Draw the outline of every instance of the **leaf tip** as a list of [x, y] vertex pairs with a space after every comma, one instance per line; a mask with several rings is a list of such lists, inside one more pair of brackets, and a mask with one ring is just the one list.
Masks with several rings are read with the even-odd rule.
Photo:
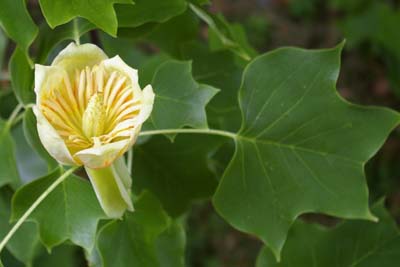
[[264, 242], [270, 249], [277, 263], [280, 263], [281, 261], [281, 253], [284, 245], [286, 241], [287, 240], [283, 240], [280, 244], [271, 245], [269, 244], [265, 241]]
[[326, 49], [329, 50], [340, 56], [341, 55], [346, 44], [346, 39], [343, 39], [341, 42], [332, 48]]
[[273, 250], [273, 253], [277, 263], [280, 263], [281, 261], [281, 255], [280, 250]]
[[375, 223], [379, 222], [379, 218], [374, 215], [370, 212], [368, 210], [368, 213], [366, 215], [366, 219]]

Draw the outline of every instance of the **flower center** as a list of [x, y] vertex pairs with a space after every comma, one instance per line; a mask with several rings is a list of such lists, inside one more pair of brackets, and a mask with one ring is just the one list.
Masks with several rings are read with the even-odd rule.
[[40, 108], [43, 114], [64, 140], [68, 148], [72, 154], [87, 148], [117, 141], [128, 138], [134, 133], [135, 123], [134, 119], [137, 115], [142, 104], [140, 98], [135, 96], [133, 92], [132, 85], [128, 77], [117, 71], [106, 71], [103, 66], [94, 66], [91, 68], [87, 67], [82, 70], [76, 70], [75, 74], [69, 75], [55, 75], [49, 79], [46, 89], [42, 92], [41, 99]]
[[82, 121], [82, 128], [83, 132], [88, 139], [90, 139], [93, 137], [97, 137], [103, 134], [105, 126], [106, 112], [104, 105], [104, 100], [103, 93], [97, 92], [91, 97], [87, 106], [83, 114]]

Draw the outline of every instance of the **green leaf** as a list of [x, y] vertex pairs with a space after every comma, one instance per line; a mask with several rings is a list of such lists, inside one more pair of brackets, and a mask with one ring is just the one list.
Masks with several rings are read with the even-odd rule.
[[40, 156], [40, 157], [46, 161], [50, 169], [54, 168], [58, 165], [57, 163], [52, 156], [50, 156], [46, 149], [43, 146], [40, 140], [37, 130], [37, 126], [36, 117], [33, 112], [31, 108], [30, 108], [25, 111], [25, 112], [23, 120], [23, 129], [24, 135], [28, 143]]
[[169, 129], [180, 128], [185, 126], [189, 126], [195, 128], [207, 128], [207, 121], [205, 107], [210, 100], [218, 91], [218, 90], [210, 86], [197, 83], [193, 78], [191, 72], [191, 62], [168, 61], [160, 66], [153, 78], [152, 85], [156, 95], [155, 101], [150, 122], [155, 129]]
[[116, 36], [118, 24], [116, 14], [113, 5], [119, 3], [131, 4], [132, 0], [106, 0], [78, 1], [60, 0], [56, 1], [50, 0], [40, 0], [39, 3], [47, 22], [51, 28], [67, 23], [76, 17], [82, 17], [88, 20], [104, 31], [113, 36]]
[[169, 20], [166, 22], [158, 25], [146, 38], [148, 40], [158, 46], [161, 50], [178, 59], [182, 58], [181, 57], [180, 50], [182, 44], [195, 40], [197, 40], [200, 33], [200, 25], [199, 20], [193, 12], [188, 9], [186, 12]]
[[239, 99], [243, 116], [242, 127], [236, 138], [236, 150], [234, 156], [226, 170], [214, 197], [214, 204], [218, 212], [231, 224], [242, 231], [254, 234], [262, 239], [278, 258], [289, 228], [299, 215], [306, 212], [319, 212], [344, 218], [373, 219], [368, 207], [368, 191], [364, 175], [364, 163], [373, 156], [382, 145], [390, 132], [399, 122], [399, 114], [389, 109], [353, 105], [342, 99], [335, 90], [335, 84], [339, 74], [341, 46], [337, 48], [317, 51], [288, 48], [281, 49], [262, 55], [249, 64], [244, 73]]
[[19, 261], [7, 250], [3, 250], [2, 254], [1, 255], [0, 266], [2, 267], [6, 266], [6, 267], [10, 266], [15, 267], [26, 267], [24, 264]]
[[158, 23], [147, 23], [140, 26], [133, 28], [128, 27], [124, 28], [123, 27], [119, 28], [118, 29], [118, 38], [122, 38], [126, 39], [135, 40], [141, 39], [146, 37], [154, 31], [159, 25]]
[[40, 27], [38, 38], [38, 45], [36, 61], [41, 64], [46, 64], [49, 55], [57, 45], [67, 40], [74, 40], [80, 37], [89, 31], [96, 27], [91, 23], [86, 20], [79, 18], [64, 25], [59, 26], [52, 29], [44, 22]]
[[16, 160], [15, 147], [14, 141], [10, 134], [10, 130], [8, 125], [2, 120], [0, 120], [0, 148], [1, 146], [0, 153], [0, 187], [5, 185], [10, 184], [15, 188], [20, 182], [19, 174], [17, 168]]
[[83, 266], [80, 257], [79, 259], [80, 252], [78, 247], [69, 245], [61, 245], [61, 246], [54, 248], [50, 254], [45, 252], [35, 259], [33, 266], [36, 267], [55, 267], [53, 266], [62, 267], [72, 267]]
[[161, 267], [184, 267], [185, 246], [186, 242], [185, 230], [182, 225], [182, 224], [177, 221], [175, 221], [157, 238], [156, 243], [157, 257], [160, 264], [158, 265]]
[[2, 0], [0, 3], [0, 25], [4, 30], [8, 36], [12, 39], [20, 46], [21, 46], [24, 53], [27, 53], [28, 48], [35, 38], [38, 31], [37, 27], [34, 23], [26, 8], [25, 0]]
[[164, 63], [172, 59], [171, 58], [171, 57], [163, 53], [159, 53], [147, 59], [143, 64], [139, 66], [138, 72], [139, 80], [140, 85], [144, 88], [146, 85], [151, 84], [153, 77], [159, 67]]
[[18, 100], [17, 100], [15, 95], [11, 89], [10, 89], [7, 84], [4, 88], [1, 84], [0, 86], [0, 96], [0, 118], [8, 118], [11, 114], [12, 112], [18, 104]]
[[363, 266], [367, 267], [397, 267], [400, 260], [400, 235], [395, 223], [385, 209], [382, 201], [382, 202], [372, 210], [380, 217], [379, 223], [360, 221], [348, 221], [341, 224], [332, 230], [309, 224], [300, 221], [295, 224], [289, 233], [288, 240], [282, 252], [282, 261], [278, 263], [270, 252], [264, 248], [259, 255], [257, 262], [257, 267], [286, 267], [293, 266], [294, 261], [296, 267], [322, 266], [327, 267], [341, 266], [342, 267], [359, 267]]
[[[106, 34], [100, 34], [101, 43], [105, 52], [110, 58], [118, 55], [130, 66], [140, 71], [140, 65], [148, 56], [142, 51], [138, 48], [134, 40], [128, 39], [118, 38], [114, 38]], [[140, 81], [143, 78], [139, 75]]]
[[11, 76], [11, 83], [15, 94], [17, 98], [20, 103], [25, 105], [29, 104], [34, 103], [35, 97], [33, 86], [33, 70], [31, 67], [29, 62], [22, 49], [18, 47], [16, 47], [11, 57], [9, 64], [9, 68]]
[[182, 46], [181, 51], [185, 60], [192, 60], [193, 70], [193, 76], [196, 81], [214, 86], [221, 90], [210, 102], [207, 106], [207, 114], [208, 120], [212, 128], [218, 128], [230, 131], [237, 131], [240, 127], [240, 110], [237, 99], [238, 91], [241, 82], [242, 68], [238, 67], [232, 54], [228, 51], [210, 52], [206, 47], [194, 42], [190, 42]]
[[20, 178], [23, 184], [24, 184], [44, 175], [48, 174], [48, 170], [53, 170], [55, 166], [48, 166], [44, 160], [34, 151], [28, 143], [24, 133], [23, 124], [19, 124], [14, 126], [12, 130], [12, 136], [15, 141], [16, 161]]
[[118, 220], [111, 222], [103, 227], [98, 234], [97, 246], [102, 259], [104, 267], [128, 267], [132, 266], [151, 267], [159, 266], [156, 253], [155, 242], [157, 238], [169, 225], [169, 218], [163, 210], [157, 199], [149, 193], [144, 193], [134, 205], [136, 210], [132, 213], [128, 212], [125, 215], [123, 220]]
[[161, 1], [157, 0], [135, 0], [133, 5], [116, 5], [115, 8], [117, 14], [119, 27], [135, 27], [151, 22], [157, 22], [161, 23], [166, 21], [182, 13], [186, 10], [187, 6], [187, 2], [184, 0], [165, 0]]
[[[30, 222], [26, 222], [22, 224], [22, 225], [10, 240], [6, 246], [9, 252], [17, 259], [25, 264], [25, 265], [30, 266], [40, 246], [38, 233], [36, 228], [34, 224]], [[6, 192], [2, 189], [0, 197], [0, 238], [2, 238], [7, 234], [10, 229], [12, 225], [8, 223], [11, 213], [10, 209], [11, 203], [11, 196], [10, 192]]]
[[[60, 244], [66, 240], [71, 240], [73, 243], [82, 247], [89, 251], [93, 248], [97, 225], [99, 220], [106, 218], [99, 204], [92, 188], [89, 182], [73, 175], [69, 177], [52, 192], [45, 199], [32, 214], [28, 219], [37, 223], [41, 240], [48, 249]], [[56, 178], [60, 176], [60, 172], [57, 170], [47, 176], [40, 178], [20, 188], [14, 195], [12, 205], [12, 220], [18, 219], [30, 206], [48, 187]]]
[[0, 68], [2, 68], [4, 63], [3, 61], [6, 50], [7, 43], [7, 39], [0, 27]]
[[180, 215], [188, 209], [192, 201], [209, 197], [213, 194], [217, 185], [217, 181], [214, 175], [209, 169], [209, 156], [216, 150], [223, 139], [219, 137], [208, 136], [179, 135], [172, 143], [163, 136], [154, 137], [148, 142], [139, 146], [135, 146], [132, 175], [134, 180], [134, 190], [138, 192], [145, 190], [151, 191], [161, 202], [164, 208], [170, 215], [175, 216]]

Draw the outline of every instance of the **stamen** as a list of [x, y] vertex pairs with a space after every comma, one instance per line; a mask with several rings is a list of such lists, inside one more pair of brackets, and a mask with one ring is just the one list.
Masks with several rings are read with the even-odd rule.
[[111, 90], [111, 93], [109, 98], [107, 99], [106, 106], [107, 107], [106, 111], [108, 114], [110, 107], [111, 109], [112, 104], [114, 100], [114, 99], [121, 90], [121, 88], [124, 84], [126, 80], [126, 77], [124, 76], [122, 77], [120, 77], [115, 85]]
[[86, 103], [84, 96], [85, 92], [86, 77], [85, 72], [83, 69], [80, 73], [79, 84], [77, 91], [78, 89], [78, 97], [80, 109], [82, 115], [86, 107], [85, 103]]
[[104, 99], [105, 103], [107, 102], [110, 94], [111, 88], [117, 75], [116, 71], [115, 71], [111, 73], [110, 77], [109, 77], [104, 90]]
[[128, 101], [128, 99], [133, 97], [133, 92], [131, 88], [132, 87], [126, 87], [125, 89], [121, 91], [121, 92], [116, 100], [116, 103], [112, 106], [107, 114], [107, 124], [111, 123], [112, 121], [112, 119], [118, 110], [119, 107], [126, 101]]
[[116, 71], [111, 72], [107, 72], [103, 65], [87, 67], [81, 70], [75, 70], [75, 77], [65, 75], [60, 82], [57, 88], [50, 88], [50, 90], [46, 90], [42, 98], [41, 109], [44, 115], [57, 131], [64, 140], [72, 155], [73, 154], [83, 149], [100, 146], [104, 144], [131, 137], [135, 128], [135, 121], [134, 119], [141, 107], [140, 98], [133, 93], [132, 86], [126, 76]]

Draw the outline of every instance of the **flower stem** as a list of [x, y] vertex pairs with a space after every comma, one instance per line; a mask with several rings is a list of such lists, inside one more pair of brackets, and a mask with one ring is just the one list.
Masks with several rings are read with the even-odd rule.
[[226, 131], [221, 130], [209, 129], [164, 129], [162, 130], [156, 130], [144, 131], [140, 132], [139, 136], [157, 135], [162, 134], [174, 134], [185, 133], [200, 134], [217, 135], [227, 137], [234, 139], [238, 136], [234, 133]]
[[39, 205], [53, 190], [69, 176], [77, 169], [80, 167], [73, 167], [65, 172], [50, 185], [35, 201], [21, 217], [2, 240], [0, 243], [0, 252], [2, 251], [5, 246], [15, 233], [26, 220]]
[[18, 104], [12, 112], [10, 116], [5, 125], [4, 132], [7, 131], [13, 126], [16, 119], [18, 115], [18, 114], [23, 107], [23, 105], [22, 104]]

